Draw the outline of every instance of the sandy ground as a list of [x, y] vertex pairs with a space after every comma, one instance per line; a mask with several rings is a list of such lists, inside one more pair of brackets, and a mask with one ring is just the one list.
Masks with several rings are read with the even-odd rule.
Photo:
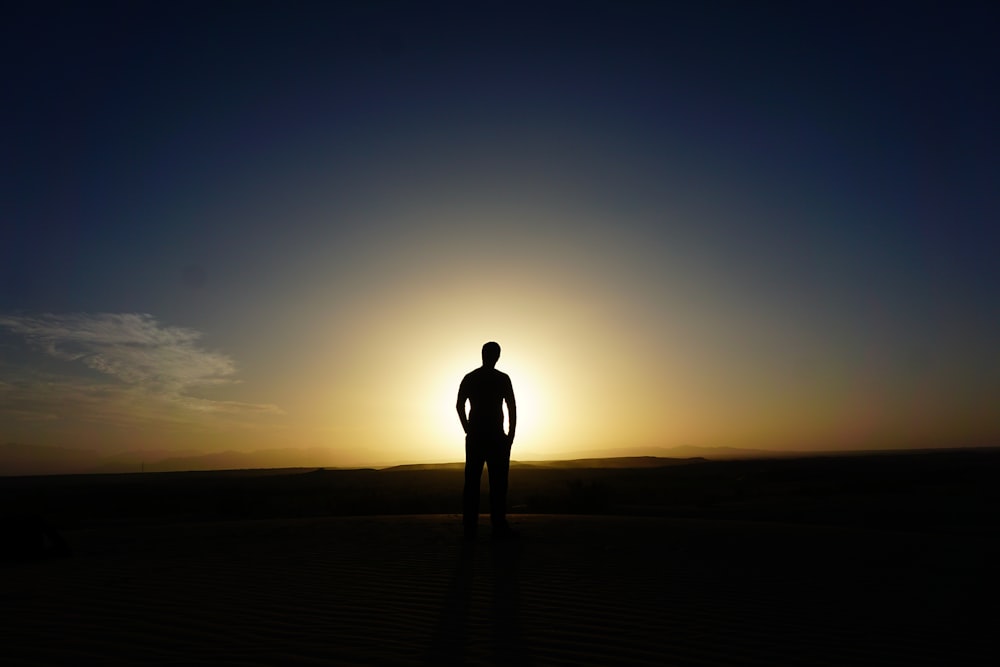
[[493, 543], [485, 526], [475, 545], [461, 542], [457, 515], [296, 519], [158, 525], [110, 525], [65, 533], [76, 553], [70, 558], [3, 565], [3, 664], [286, 665], [290, 664], [747, 665], [901, 665], [982, 664], [997, 621], [996, 599], [981, 579], [995, 553], [994, 538], [970, 533], [947, 536], [754, 522], [548, 515], [514, 516], [522, 538], [515, 542]]

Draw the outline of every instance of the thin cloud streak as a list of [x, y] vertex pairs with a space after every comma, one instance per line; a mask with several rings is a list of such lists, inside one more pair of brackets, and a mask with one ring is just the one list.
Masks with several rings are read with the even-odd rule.
[[160, 387], [167, 391], [179, 391], [186, 387], [227, 382], [227, 377], [235, 373], [235, 365], [227, 355], [200, 349], [196, 345], [202, 333], [190, 329], [160, 325], [152, 315], [132, 313], [121, 314], [109, 313], [85, 314], [80, 313], [63, 315], [47, 314], [39, 316], [0, 316], [0, 325], [21, 336], [35, 347], [58, 359], [81, 362], [91, 368], [129, 384]]
[[177, 420], [177, 405], [194, 413], [215, 413], [255, 415], [284, 413], [278, 406], [226, 400], [214, 400], [188, 395], [191, 389], [235, 383], [236, 365], [228, 355], [198, 347], [202, 333], [192, 329], [162, 325], [152, 315], [136, 313], [77, 313], [73, 314], [0, 315], [0, 326], [24, 339], [30, 346], [56, 359], [79, 363], [103, 375], [110, 383], [69, 376], [44, 377], [25, 368], [26, 376], [15, 384], [8, 384], [4, 392], [21, 411], [45, 405], [45, 412], [84, 407], [96, 409], [99, 415], [118, 421], [125, 417]]

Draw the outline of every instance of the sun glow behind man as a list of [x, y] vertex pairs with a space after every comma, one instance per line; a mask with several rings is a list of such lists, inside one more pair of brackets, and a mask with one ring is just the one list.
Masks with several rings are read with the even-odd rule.
[[[554, 377], [547, 377], [546, 372], [556, 372], [540, 363], [538, 367], [532, 365], [529, 352], [514, 346], [506, 346], [504, 370], [517, 379], [516, 393], [518, 408], [517, 438], [511, 457], [518, 460], [519, 452], [544, 456], [559, 449], [564, 440], [565, 433], [559, 434], [570, 427], [559, 407]], [[447, 354], [435, 368], [426, 368], [427, 390], [417, 395], [411, 415], [417, 428], [411, 433], [414, 448], [419, 448], [421, 455], [440, 461], [458, 460], [463, 454], [458, 446], [462, 432], [453, 408], [455, 397], [455, 377], [461, 377], [470, 365], [468, 353]], [[509, 428], [509, 416], [504, 406], [504, 430]], [[513, 358], [517, 352], [525, 352], [528, 359], [517, 360]]]

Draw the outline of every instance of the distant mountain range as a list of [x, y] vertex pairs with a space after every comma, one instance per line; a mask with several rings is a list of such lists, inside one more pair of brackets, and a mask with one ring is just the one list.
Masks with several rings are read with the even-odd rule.
[[13, 443], [0, 445], [0, 475], [10, 476], [19, 475], [76, 474], [150, 472], [245, 469], [256, 468], [337, 467], [331, 452], [324, 448], [293, 448], [260, 450], [249, 452], [228, 451], [204, 453], [189, 451], [135, 451], [103, 456], [92, 450], [85, 450]]
[[754, 449], [721, 446], [713, 447], [683, 446], [671, 447], [637, 447], [596, 449], [561, 452], [546, 457], [534, 456], [527, 452], [513, 457], [523, 462], [550, 460], [554, 459], [563, 461], [583, 459], [600, 459], [638, 457], [654, 457], [687, 459], [701, 457], [714, 460], [723, 459], [755, 458], [765, 456], [804, 455], [806, 452], [794, 452]]
[[[192, 451], [136, 451], [105, 455], [90, 450], [10, 443], [0, 445], [0, 476], [150, 472], [291, 468], [357, 468], [363, 466], [343, 466], [336, 461], [333, 452], [325, 448], [290, 448], [257, 450], [248, 452], [230, 451], [203, 453]], [[817, 455], [825, 452], [780, 451], [726, 447], [679, 446], [675, 447], [637, 447], [614, 449], [567, 451], [545, 457], [515, 449], [513, 458], [517, 465], [549, 465], [556, 461], [562, 466], [593, 467], [617, 467], [639, 465], [669, 465], [673, 462], [698, 458], [713, 460]], [[369, 467], [388, 467], [412, 469], [461, 466], [459, 462], [423, 463], [375, 463]]]

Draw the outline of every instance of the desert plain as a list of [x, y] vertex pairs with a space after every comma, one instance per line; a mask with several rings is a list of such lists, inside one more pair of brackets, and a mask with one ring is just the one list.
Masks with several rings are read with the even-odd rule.
[[974, 449], [717, 461], [649, 458], [513, 464], [509, 515], [520, 536], [514, 540], [493, 540], [485, 513], [477, 541], [463, 542], [460, 523], [461, 465], [415, 466], [376, 470], [295, 469], [0, 478], [2, 510], [2, 660], [5, 665], [927, 665], [993, 664], [1000, 613], [997, 561], [1000, 556], [1000, 450]]

